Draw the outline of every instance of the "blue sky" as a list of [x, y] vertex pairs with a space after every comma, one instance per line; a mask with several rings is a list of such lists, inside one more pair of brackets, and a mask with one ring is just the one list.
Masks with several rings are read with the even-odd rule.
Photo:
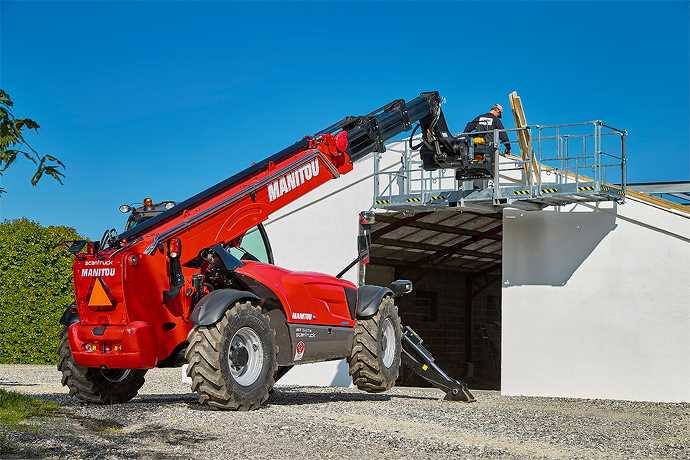
[[556, 123], [601, 119], [629, 130], [629, 181], [690, 180], [689, 129], [689, 11], [687, 2], [543, 3], [297, 3], [293, 4], [193, 2], [42, 3], [0, 2], [0, 85], [14, 97], [16, 113], [37, 119], [43, 128], [30, 139], [40, 150], [58, 155], [67, 165], [64, 187], [45, 179], [35, 188], [28, 183], [32, 168], [27, 162], [16, 164], [1, 180], [8, 193], [0, 199], [2, 219], [26, 216], [45, 224], [66, 224], [95, 239], [107, 227], [120, 227], [124, 221], [116, 206], [144, 198], [181, 200], [348, 114], [362, 114], [394, 98], [412, 98], [421, 91], [437, 89], [446, 97], [445, 113], [452, 130], [461, 131], [467, 121], [497, 101], [507, 106], [507, 94], [514, 89], [521, 93], [530, 123]]

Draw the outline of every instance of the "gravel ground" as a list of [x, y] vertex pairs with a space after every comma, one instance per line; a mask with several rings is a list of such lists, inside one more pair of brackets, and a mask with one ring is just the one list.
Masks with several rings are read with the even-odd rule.
[[60, 386], [60, 376], [52, 367], [0, 365], [0, 387], [56, 401], [63, 405], [56, 417], [31, 420], [29, 426], [10, 432], [1, 428], [0, 457], [16, 456], [103, 458], [128, 457], [160, 458], [181, 457], [279, 458], [300, 457], [315, 458], [467, 458], [490, 457], [513, 458], [690, 458], [690, 404], [670, 404], [548, 398], [504, 397], [494, 391], [475, 391], [478, 403], [468, 404], [439, 401], [443, 394], [436, 389], [396, 388], [385, 394], [371, 395], [352, 389], [285, 387], [277, 389], [264, 409], [246, 413], [212, 411], [198, 405], [186, 384], [181, 383], [179, 369], [159, 369], [150, 371], [140, 395], [128, 404], [109, 406], [85, 406], [67, 397], [65, 388]]

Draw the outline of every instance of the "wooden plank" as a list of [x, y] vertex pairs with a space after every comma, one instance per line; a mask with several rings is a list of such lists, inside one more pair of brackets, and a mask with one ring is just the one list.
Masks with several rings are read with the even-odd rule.
[[[496, 235], [484, 235], [484, 232], [476, 230], [467, 229], [460, 227], [455, 227], [421, 221], [408, 221], [404, 222], [403, 226], [443, 233], [445, 233], [468, 236], [482, 236], [483, 238], [501, 241], [503, 237]], [[379, 222], [389, 223], [393, 224], [400, 221], [394, 217], [385, 215], [376, 215], [376, 220]], [[497, 215], [478, 215], [481, 217], [490, 217], [498, 220], [503, 219], [501, 215], [495, 216]], [[384, 235], [378, 233], [375, 237], [373, 232], [372, 235], [372, 242]]]
[[412, 222], [422, 218], [431, 212], [423, 212], [425, 213], [420, 213], [404, 218], [398, 218], [387, 216], [384, 214], [378, 215], [376, 218], [377, 221], [391, 224], [376, 230], [371, 233], [372, 241], [401, 227], [405, 226]]
[[[540, 169], [536, 159], [532, 153], [532, 141], [530, 132], [524, 128], [528, 126], [525, 113], [519, 96], [515, 90], [509, 94], [509, 99], [516, 129], [518, 128], [517, 134], [519, 146], [521, 151], [521, 157], [523, 161], [527, 160], [531, 155], [531, 167], [536, 183], [540, 173]], [[529, 168], [527, 163], [523, 163], [524, 176], [529, 177]]]
[[[464, 273], [474, 273], [473, 270], [464, 268], [460, 266], [453, 266], [434, 264], [421, 264], [415, 261], [407, 261], [401, 260], [371, 256], [368, 262], [373, 265], [379, 265], [397, 267], [405, 269], [410, 269], [425, 270], [429, 271], [434, 270], [443, 270]], [[474, 260], [467, 259], [467, 262], [474, 262]]]
[[[380, 238], [371, 244], [377, 245], [402, 248], [413, 249], [437, 253], [444, 250], [451, 250], [451, 246], [436, 245], [420, 242], [415, 242], [396, 239]], [[484, 252], [476, 250], [452, 249], [452, 254], [478, 258], [501, 260], [502, 255], [491, 252]]]

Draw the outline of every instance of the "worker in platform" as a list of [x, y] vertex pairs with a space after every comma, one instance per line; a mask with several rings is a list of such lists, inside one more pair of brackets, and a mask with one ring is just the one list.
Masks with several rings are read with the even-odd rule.
[[[499, 104], [494, 104], [489, 112], [479, 115], [467, 124], [463, 132], [465, 133], [469, 133], [477, 131], [490, 131], [496, 129], [500, 130], [499, 135], [500, 142], [505, 146], [505, 153], [508, 154], [511, 152], [511, 145], [509, 139], [501, 120], [503, 111], [503, 107]], [[492, 135], [490, 134], [485, 136], [485, 138]]]

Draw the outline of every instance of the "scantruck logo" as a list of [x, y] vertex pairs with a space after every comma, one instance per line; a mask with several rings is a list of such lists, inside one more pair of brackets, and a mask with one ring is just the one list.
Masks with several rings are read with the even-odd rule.
[[284, 195], [284, 194], [301, 186], [306, 182], [319, 175], [319, 163], [318, 159], [315, 159], [305, 165], [291, 172], [284, 175], [272, 183], [268, 185], [269, 202], [271, 202]]

